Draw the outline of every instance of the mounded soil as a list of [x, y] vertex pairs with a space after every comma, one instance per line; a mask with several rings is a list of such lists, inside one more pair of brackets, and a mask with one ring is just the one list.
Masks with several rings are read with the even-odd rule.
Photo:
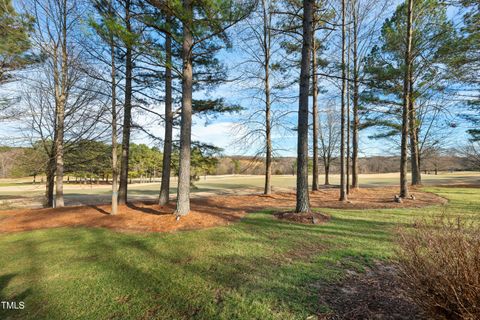
[[[280, 212], [290, 210], [295, 207], [295, 195], [292, 191], [268, 195], [222, 195], [191, 199], [191, 213], [177, 221], [173, 215], [174, 207], [174, 200], [169, 206], [160, 206], [150, 202], [137, 202], [131, 203], [126, 206], [119, 206], [119, 213], [115, 216], [110, 215], [110, 205], [76, 206], [72, 207], [40, 209], [21, 209], [5, 211], [0, 211], [0, 233], [5, 233], [57, 227], [77, 227], [81, 226], [110, 228], [116, 230], [140, 232], [167, 232], [181, 230], [197, 229], [229, 224], [238, 220], [248, 213], [266, 209], [274, 209]], [[338, 189], [327, 188], [310, 194], [311, 208], [371, 209], [392, 208], [417, 208], [432, 205], [445, 204], [446, 200], [434, 194], [413, 190], [416, 200], [407, 199], [400, 203], [393, 202], [394, 197], [398, 192], [398, 188], [392, 187], [385, 188], [364, 188], [354, 191], [349, 197], [349, 202], [338, 202]]]

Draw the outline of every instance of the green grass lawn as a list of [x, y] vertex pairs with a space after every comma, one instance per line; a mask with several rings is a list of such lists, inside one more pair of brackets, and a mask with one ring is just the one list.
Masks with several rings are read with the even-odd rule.
[[25, 301], [25, 309], [20, 311], [0, 311], [0, 319], [251, 319], [304, 319], [327, 308], [318, 304], [318, 283], [338, 281], [348, 269], [360, 270], [378, 259], [391, 259], [394, 255], [394, 233], [398, 226], [407, 225], [415, 219], [443, 212], [478, 219], [480, 211], [480, 189], [468, 188], [426, 188], [451, 200], [446, 207], [358, 211], [326, 210], [332, 217], [329, 223], [317, 226], [298, 225], [276, 220], [269, 211], [250, 214], [240, 222], [230, 226], [168, 234], [126, 234], [103, 229], [64, 228], [0, 235], [0, 301]]

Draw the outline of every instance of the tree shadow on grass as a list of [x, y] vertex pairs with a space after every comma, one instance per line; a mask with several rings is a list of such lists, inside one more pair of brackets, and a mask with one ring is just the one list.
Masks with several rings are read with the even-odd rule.
[[[133, 250], [130, 254], [144, 256], [155, 262], [156, 268], [141, 268], [114, 254], [119, 250], [113, 240], [104, 237], [105, 233], [97, 233], [96, 250], [112, 253], [110, 257], [101, 260], [102, 269], [114, 270], [112, 282], [121, 287], [130, 287], [127, 291], [147, 290], [154, 301], [156, 296], [163, 297], [156, 308], [148, 310], [148, 314], [156, 316], [167, 314], [173, 317], [189, 317], [208, 318], [216, 313], [233, 314], [235, 303], [245, 304], [265, 303], [261, 309], [276, 312], [279, 305], [282, 312], [293, 312], [293, 314], [316, 313], [318, 306], [315, 294], [316, 289], [307, 286], [322, 276], [319, 270], [325, 270], [329, 273], [340, 272], [333, 259], [347, 259], [359, 264], [365, 263], [365, 257], [356, 257], [345, 243], [334, 248], [324, 248], [320, 246], [304, 257], [300, 255], [287, 256], [290, 249], [302, 250], [306, 243], [311, 241], [321, 243], [327, 237], [333, 237], [329, 243], [346, 238], [366, 239], [374, 244], [389, 241], [388, 231], [381, 230], [392, 223], [373, 224], [366, 221], [357, 221], [353, 219], [339, 219], [335, 221], [337, 227], [296, 225], [279, 221], [270, 216], [255, 216], [232, 228], [232, 232], [226, 231], [223, 240], [198, 257], [197, 252], [202, 250], [203, 241], [198, 242], [187, 236], [181, 245], [172, 245], [172, 250], [163, 250], [144, 239], [127, 238], [119, 242], [123, 252]], [[289, 249], [284, 246], [277, 250], [275, 246], [277, 239], [271, 236], [276, 233], [282, 233], [285, 241], [291, 242]], [[312, 259], [323, 250], [331, 251], [321, 259], [332, 260], [332, 264], [324, 263], [319, 267]], [[258, 310], [250, 310], [243, 316], [256, 317]], [[195, 291], [195, 299], [187, 299], [185, 295], [189, 295]], [[232, 245], [238, 249], [226, 250], [224, 246]], [[369, 237], [367, 233], [377, 232], [382, 232]], [[134, 273], [136, 281], [132, 284], [131, 277]], [[166, 269], [175, 270], [171, 272], [161, 272]], [[224, 305], [224, 301], [229, 301], [230, 305]], [[262, 248], [256, 249], [260, 243]]]
[[[19, 244], [20, 248], [17, 250], [26, 250], [29, 261], [29, 266], [23, 275], [19, 273], [8, 273], [0, 276], [0, 301], [15, 302], [15, 306], [19, 309], [12, 308], [3, 308], [0, 304], [0, 319], [23, 319], [25, 314], [33, 313], [42, 308], [46, 308], [46, 306], [38, 304], [38, 296], [34, 297], [34, 289], [35, 285], [39, 279], [41, 274], [38, 262], [38, 255], [36, 247], [37, 245], [34, 241], [28, 240], [24, 240]], [[6, 290], [9, 285], [16, 277], [26, 277], [28, 288], [22, 290], [13, 294], [7, 294]], [[20, 309], [20, 302], [24, 303], [24, 309]], [[39, 294], [37, 290], [35, 294]], [[35, 299], [28, 299], [32, 297]]]
[[[15, 318], [20, 317], [23, 312], [23, 308], [25, 308], [25, 299], [32, 294], [32, 290], [29, 288], [18, 293], [13, 295], [7, 295], [5, 291], [10, 282], [19, 274], [12, 273], [0, 275], [0, 300], [3, 304], [0, 304], [0, 319], [4, 319]], [[21, 302], [23, 307], [21, 309]], [[7, 306], [8, 303], [11, 306]]]
[[[242, 222], [228, 227], [166, 235], [153, 235], [145, 236], [118, 234], [108, 230], [78, 229], [79, 234], [85, 234], [88, 238], [70, 238], [75, 235], [68, 232], [68, 246], [75, 246], [77, 260], [72, 261], [72, 265], [80, 264], [78, 277], [85, 277], [85, 287], [95, 296], [100, 284], [107, 297], [106, 302], [93, 303], [90, 297], [78, 297], [78, 305], [91, 305], [91, 310], [81, 312], [83, 316], [93, 318], [184, 318], [212, 319], [219, 318], [220, 313], [225, 318], [282, 318], [315, 314], [318, 307], [317, 288], [309, 286], [320, 278], [327, 278], [327, 274], [343, 272], [336, 262], [350, 259], [360, 265], [365, 263], [365, 256], [356, 256], [362, 250], [355, 247], [357, 240], [373, 246], [380, 245], [390, 240], [389, 230], [398, 222], [372, 221], [358, 217], [338, 217], [337, 213], [330, 223], [322, 225], [301, 225], [276, 220], [268, 210], [246, 216]], [[57, 305], [56, 301], [46, 301], [39, 314], [27, 314], [32, 320], [37, 315], [52, 318]], [[33, 263], [45, 259], [31, 243], [23, 243]], [[64, 317], [74, 317], [77, 310], [72, 306], [62, 311]], [[309, 243], [315, 243], [307, 254], [293, 254], [297, 251], [303, 252]], [[65, 244], [66, 238], [54, 234], [56, 241]], [[375, 255], [378, 251], [369, 251], [366, 256]], [[31, 273], [43, 274], [32, 268]], [[37, 291], [35, 301], [40, 301]], [[79, 294], [74, 291], [68, 294]]]

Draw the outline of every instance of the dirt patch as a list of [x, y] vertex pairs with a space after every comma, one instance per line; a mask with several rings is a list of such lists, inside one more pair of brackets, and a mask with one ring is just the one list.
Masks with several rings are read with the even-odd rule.
[[[196, 198], [191, 200], [191, 214], [176, 221], [173, 214], [174, 208], [174, 202], [167, 206], [160, 206], [152, 202], [134, 202], [126, 206], [119, 206], [119, 215], [113, 216], [109, 215], [111, 205], [101, 205], [79, 206], [49, 209], [25, 209], [0, 211], [1, 222], [0, 232], [13, 232], [47, 228], [81, 226], [110, 228], [117, 230], [128, 230], [142, 232], [163, 232], [204, 228], [227, 224], [237, 221], [250, 212], [256, 212], [267, 208], [279, 211], [291, 210], [295, 205], [295, 194], [290, 192], [284, 192], [270, 195], [225, 195]], [[418, 207], [447, 203], [445, 199], [431, 193], [415, 191], [416, 200], [407, 199], [401, 203], [395, 203], [393, 200], [398, 188], [371, 188], [357, 190], [351, 194], [347, 203], [338, 201], [338, 190], [330, 188], [311, 193], [310, 200], [312, 208], [368, 209]]]
[[372, 268], [368, 268], [364, 273], [359, 273], [350, 271], [348, 276], [342, 282], [328, 285], [319, 284], [320, 292], [320, 305], [327, 306], [332, 311], [318, 315], [318, 319], [398, 319], [410, 320], [411, 319], [427, 319], [426, 315], [404, 293], [400, 288], [397, 268], [390, 264], [380, 263], [376, 263]]
[[304, 213], [286, 212], [279, 212], [274, 214], [278, 219], [290, 221], [298, 223], [307, 224], [320, 224], [328, 221], [330, 217], [327, 215], [321, 213], [315, 212]]

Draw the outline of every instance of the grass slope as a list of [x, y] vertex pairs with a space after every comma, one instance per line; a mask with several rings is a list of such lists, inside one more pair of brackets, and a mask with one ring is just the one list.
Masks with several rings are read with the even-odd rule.
[[[326, 309], [318, 303], [318, 283], [340, 280], [347, 269], [359, 270], [377, 259], [388, 259], [393, 256], [395, 227], [409, 223], [415, 218], [441, 213], [445, 209], [438, 207], [419, 209], [352, 211], [326, 210], [333, 218], [328, 224], [317, 226], [296, 225], [275, 220], [269, 211], [252, 214], [232, 226], [169, 234], [124, 234], [102, 229], [66, 228], [0, 235], [0, 301], [25, 301], [26, 309], [14, 311], [0, 310], [0, 319], [244, 319], [303, 319]], [[449, 198], [451, 202], [445, 207], [448, 213], [478, 218], [480, 207], [480, 189], [434, 188], [429, 190]]]

